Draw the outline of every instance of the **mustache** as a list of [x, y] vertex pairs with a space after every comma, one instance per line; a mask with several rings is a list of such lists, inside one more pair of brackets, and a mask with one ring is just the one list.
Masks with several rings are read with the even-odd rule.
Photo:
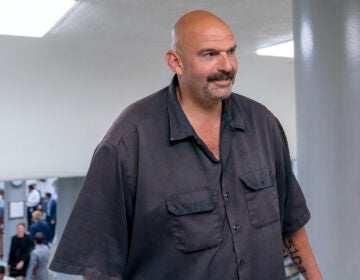
[[233, 71], [223, 71], [209, 75], [207, 78], [207, 82], [217, 81], [228, 80], [233, 80], [235, 76], [235, 71], [231, 70]]

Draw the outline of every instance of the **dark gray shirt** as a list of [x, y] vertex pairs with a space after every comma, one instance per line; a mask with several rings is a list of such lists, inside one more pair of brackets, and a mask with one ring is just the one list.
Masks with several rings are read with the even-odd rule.
[[300, 228], [311, 218], [302, 193], [292, 171], [288, 148], [284, 133], [277, 119], [262, 105], [245, 97], [235, 94], [223, 102], [220, 152], [222, 160], [217, 160], [197, 135], [184, 114], [176, 96], [176, 77], [170, 86], [131, 105], [121, 114], [95, 151], [84, 185], [68, 223], [51, 266], [54, 271], [75, 274], [90, 274], [99, 279], [156, 280], [226, 280], [239, 279], [243, 280], [284, 279], [283, 250], [283, 236]]

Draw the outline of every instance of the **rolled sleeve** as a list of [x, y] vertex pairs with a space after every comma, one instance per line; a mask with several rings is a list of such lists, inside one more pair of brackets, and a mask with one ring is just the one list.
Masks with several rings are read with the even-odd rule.
[[291, 183], [288, 188], [287, 197], [285, 205], [284, 217], [283, 226], [283, 234], [286, 235], [292, 233], [296, 231], [302, 227], [309, 221], [310, 217], [310, 212], [306, 204], [304, 196], [296, 179], [293, 174], [291, 174], [292, 180], [291, 178]]
[[276, 118], [276, 124], [278, 133], [276, 135], [277, 139], [276, 143], [281, 143], [278, 149], [276, 173], [278, 188], [279, 199], [282, 221], [282, 228], [283, 236], [296, 231], [305, 225], [310, 220], [310, 212], [306, 204], [305, 198], [298, 182], [293, 173], [289, 150], [286, 136], [280, 123]]

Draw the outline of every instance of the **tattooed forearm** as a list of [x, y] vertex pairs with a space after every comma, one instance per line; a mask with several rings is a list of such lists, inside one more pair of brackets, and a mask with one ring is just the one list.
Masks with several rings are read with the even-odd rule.
[[286, 239], [285, 237], [284, 244], [286, 249], [294, 263], [298, 269], [299, 272], [302, 273], [306, 272], [306, 270], [303, 266], [302, 263], [302, 259], [299, 253], [299, 251], [295, 246], [295, 245], [294, 241], [290, 238]]

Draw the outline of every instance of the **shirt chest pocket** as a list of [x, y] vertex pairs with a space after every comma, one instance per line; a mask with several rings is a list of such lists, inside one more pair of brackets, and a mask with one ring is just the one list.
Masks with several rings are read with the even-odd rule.
[[272, 223], [279, 221], [280, 219], [278, 196], [275, 183], [275, 178], [273, 174], [271, 169], [261, 169], [240, 176], [240, 180], [241, 180], [245, 187], [244, 191], [250, 222], [254, 227], [259, 228]]
[[177, 194], [167, 198], [166, 203], [170, 218], [172, 231], [175, 241], [176, 248], [183, 252], [188, 253], [207, 249], [215, 247], [221, 242], [221, 234], [222, 222], [220, 210], [217, 206], [218, 195], [216, 191], [204, 190], [195, 191], [187, 193]]

